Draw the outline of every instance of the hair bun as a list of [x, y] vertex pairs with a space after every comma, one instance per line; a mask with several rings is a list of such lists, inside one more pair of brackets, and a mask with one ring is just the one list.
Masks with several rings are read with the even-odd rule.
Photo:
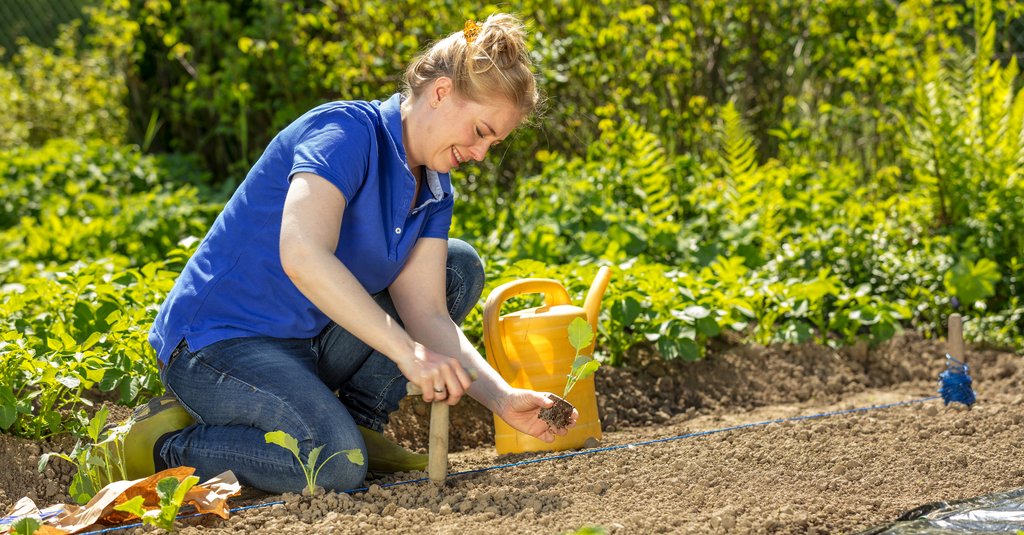
[[490, 15], [483, 23], [468, 20], [464, 28], [436, 42], [414, 60], [406, 70], [405, 81], [408, 95], [420, 95], [422, 90], [434, 81], [442, 77], [448, 78], [453, 82], [456, 93], [465, 98], [478, 102], [491, 102], [497, 99], [504, 99], [516, 106], [525, 118], [535, 110], [541, 97], [537, 87], [531, 59], [526, 46], [526, 27], [514, 15], [498, 13]]
[[530, 63], [525, 41], [526, 33], [524, 25], [515, 17], [509, 14], [498, 13], [490, 15], [486, 21], [482, 24], [480, 33], [473, 44], [474, 48], [481, 51], [489, 57], [499, 69], [507, 69], [522, 63]]

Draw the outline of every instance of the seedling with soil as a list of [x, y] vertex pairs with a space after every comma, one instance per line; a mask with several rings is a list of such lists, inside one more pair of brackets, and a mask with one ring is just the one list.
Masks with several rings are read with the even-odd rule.
[[75, 465], [76, 472], [70, 486], [69, 493], [78, 504], [86, 504], [98, 491], [111, 482], [126, 479], [126, 464], [123, 440], [131, 426], [130, 422], [116, 427], [106, 426], [106, 420], [109, 413], [107, 407], [102, 407], [84, 428], [91, 443], [77, 442], [70, 455], [57, 452], [47, 453], [41, 456], [38, 465], [39, 472], [43, 472], [53, 456]]
[[569, 425], [574, 407], [565, 399], [576, 383], [589, 377], [600, 367], [600, 363], [588, 355], [580, 355], [581, 351], [590, 346], [594, 338], [594, 334], [590, 325], [585, 319], [577, 317], [569, 324], [568, 333], [570, 343], [576, 351], [576, 356], [573, 362], [562, 397], [552, 394], [547, 395], [556, 403], [549, 408], [541, 409], [538, 417], [556, 429], [564, 429]]
[[312, 449], [304, 463], [299, 454], [298, 441], [288, 433], [279, 430], [265, 433], [265, 441], [282, 447], [288, 450], [296, 457], [306, 476], [307, 486], [303, 493], [304, 495], [311, 496], [318, 494], [318, 488], [316, 482], [319, 472], [326, 463], [338, 455], [344, 453], [349, 461], [361, 467], [364, 463], [362, 452], [359, 448], [338, 451], [331, 455], [317, 466], [317, 461], [324, 446], [322, 445]]
[[145, 496], [137, 496], [121, 504], [114, 506], [114, 510], [130, 513], [139, 517], [144, 524], [154, 525], [168, 531], [173, 531], [175, 520], [189, 490], [198, 483], [199, 478], [195, 476], [189, 476], [180, 481], [174, 477], [167, 477], [160, 480], [156, 486], [156, 492], [159, 499], [158, 508], [148, 509], [144, 506]]

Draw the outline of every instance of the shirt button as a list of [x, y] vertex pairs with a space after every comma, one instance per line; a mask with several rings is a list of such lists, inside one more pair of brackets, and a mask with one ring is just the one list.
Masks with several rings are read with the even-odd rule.
[[401, 234], [402, 230], [400, 227], [396, 227], [395, 229], [395, 233], [397, 234]]

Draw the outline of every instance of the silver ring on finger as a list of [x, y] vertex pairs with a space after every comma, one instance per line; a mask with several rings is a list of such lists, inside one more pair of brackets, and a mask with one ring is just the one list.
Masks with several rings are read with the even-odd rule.
[[435, 393], [443, 393], [445, 392], [445, 388], [438, 388], [436, 387], [433, 389]]

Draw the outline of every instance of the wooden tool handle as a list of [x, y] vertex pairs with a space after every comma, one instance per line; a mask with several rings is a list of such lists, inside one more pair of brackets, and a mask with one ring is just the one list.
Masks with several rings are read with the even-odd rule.
[[432, 403], [429, 431], [428, 474], [431, 480], [436, 484], [443, 484], [447, 474], [447, 457], [449, 445], [449, 405], [442, 401]]
[[960, 314], [956, 313], [950, 315], [948, 322], [948, 336], [947, 340], [948, 348], [948, 354], [959, 361], [966, 363], [962, 321]]

